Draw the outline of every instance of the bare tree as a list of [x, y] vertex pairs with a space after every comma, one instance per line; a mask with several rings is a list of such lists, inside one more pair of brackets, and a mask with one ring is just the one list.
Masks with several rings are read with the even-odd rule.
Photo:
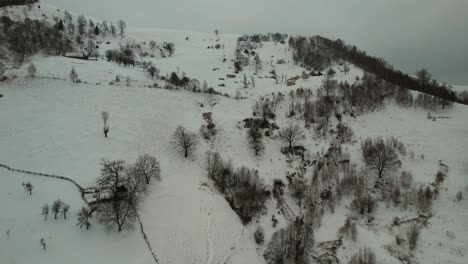
[[109, 229], [116, 227], [119, 232], [126, 228], [132, 228], [137, 217], [137, 210], [140, 198], [145, 193], [146, 187], [143, 177], [138, 176], [136, 172], [135, 166], [131, 166], [127, 167], [123, 161], [102, 161], [103, 168], [101, 170], [102, 175], [98, 180], [98, 185], [103, 189], [110, 190], [111, 194], [105, 199], [98, 204], [99, 221], [105, 225]]
[[261, 69], [261, 61], [258, 53], [257, 53], [254, 59], [255, 63], [255, 74], [258, 74]]
[[107, 138], [108, 133], [110, 129], [108, 125], [107, 126], [107, 122], [109, 117], [109, 112], [106, 111], [102, 111], [101, 114], [102, 119], [104, 124], [103, 127], [103, 132], [106, 138]]
[[391, 143], [386, 143], [382, 138], [378, 138], [375, 140], [367, 139], [362, 146], [362, 151], [365, 163], [373, 170], [377, 172], [380, 179], [383, 175], [392, 170], [399, 167], [401, 164], [400, 160], [399, 160], [394, 148]]
[[159, 163], [156, 158], [146, 154], [143, 155], [139, 156], [134, 166], [138, 177], [143, 177], [147, 185], [148, 184], [149, 184], [151, 179], [155, 179], [160, 182], [161, 178], [160, 171], [160, 167]]
[[420, 85], [426, 85], [430, 82], [432, 77], [430, 73], [429, 73], [427, 69], [423, 68], [422, 69], [416, 72], [416, 76], [419, 81]]
[[322, 82], [322, 86], [326, 93], [326, 96], [329, 97], [334, 91], [338, 84], [336, 80], [334, 80], [332, 76], [327, 74], [323, 80]]
[[99, 204], [99, 210], [98, 208], [99, 216], [99, 221], [105, 225], [109, 229], [116, 227], [119, 232], [126, 228], [131, 229], [137, 217], [136, 206], [136, 202], [128, 197], [124, 199], [112, 199], [107, 202]]
[[169, 56], [172, 56], [174, 54], [175, 50], [175, 44], [173, 43], [164, 43], [163, 46], [163, 48], [169, 52]]
[[46, 221], [49, 213], [49, 206], [48, 204], [44, 204], [41, 209], [41, 215], [45, 216], [44, 217], [44, 221]]
[[126, 22], [123, 20], [119, 20], [118, 23], [117, 23], [121, 39], [122, 38], [124, 37], [125, 30], [127, 27]]
[[109, 189], [115, 194], [119, 186], [121, 186], [125, 183], [127, 179], [125, 173], [125, 167], [126, 169], [125, 161], [122, 160], [110, 161], [103, 159], [101, 162], [101, 177], [97, 181], [97, 187], [104, 190]]
[[31, 196], [32, 194], [33, 186], [30, 182], [24, 183], [23, 181], [22, 185], [26, 192], [28, 192]]
[[343, 70], [345, 74], [346, 75], [350, 70], [350, 68], [348, 64], [346, 63], [345, 62], [343, 69]]
[[34, 64], [32, 63], [31, 63], [28, 68], [28, 77], [31, 78], [35, 78], [37, 73], [37, 70]]
[[245, 75], [244, 73], [242, 82], [244, 87], [244, 88], [248, 88], [248, 82], [246, 74]]
[[63, 203], [60, 199], [56, 200], [55, 200], [52, 205], [51, 210], [54, 214], [54, 219], [58, 219], [57, 218], [58, 213], [60, 213]]
[[268, 118], [274, 118], [275, 115], [273, 109], [272, 104], [269, 99], [261, 99], [256, 102], [253, 108], [253, 112], [254, 116], [260, 116], [262, 119], [261, 127], [266, 127], [268, 124]]
[[84, 35], [84, 34], [86, 30], [87, 25], [87, 21], [85, 17], [83, 15], [79, 15], [81, 16], [78, 16], [77, 21], [78, 27], [78, 31], [81, 36]]
[[78, 212], [77, 217], [78, 222], [77, 224], [81, 229], [84, 225], [88, 231], [91, 224], [90, 225], [90, 220], [92, 217], [92, 210], [85, 207], [82, 207], [80, 211]]
[[289, 149], [291, 150], [293, 146], [293, 144], [297, 142], [305, 139], [305, 135], [303, 131], [298, 124], [296, 124], [290, 123], [287, 127], [283, 128], [279, 133], [279, 138], [283, 141], [289, 144]]
[[286, 229], [282, 228], [274, 233], [269, 243], [268, 244], [264, 254], [265, 259], [268, 264], [285, 264], [291, 254], [291, 250], [290, 245], [289, 236]]
[[70, 208], [70, 205], [66, 204], [67, 203], [63, 203], [62, 207], [62, 211], [65, 221], [67, 218], [67, 214]]
[[183, 126], [178, 126], [175, 132], [173, 133], [171, 142], [179, 149], [184, 152], [184, 157], [188, 157], [189, 153], [195, 149], [198, 142], [198, 138], [196, 134], [186, 130]]
[[220, 36], [219, 35], [219, 31], [220, 30], [216, 29], [214, 31], [216, 37]]

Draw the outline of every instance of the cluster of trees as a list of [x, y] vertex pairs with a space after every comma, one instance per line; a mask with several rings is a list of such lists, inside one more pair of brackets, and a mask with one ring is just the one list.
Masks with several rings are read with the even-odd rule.
[[249, 223], [256, 216], [265, 209], [265, 203], [271, 193], [266, 187], [260, 178], [257, 171], [246, 167], [241, 167], [235, 170], [230, 163], [225, 163], [217, 152], [207, 152], [207, 167], [208, 177], [213, 180], [216, 188], [222, 193], [233, 209], [237, 213], [244, 224]]
[[328, 51], [321, 48], [320, 44], [316, 41], [315, 37], [309, 38], [300, 36], [298, 37], [289, 37], [289, 45], [293, 50], [293, 58], [296, 63], [300, 63], [304, 67], [318, 71], [320, 71], [329, 67], [333, 61], [333, 54]]
[[36, 20], [32, 20], [26, 17], [23, 21], [13, 21], [7, 16], [0, 17], [0, 23], [3, 24], [4, 34], [6, 38], [8, 46], [15, 54], [16, 63], [20, 64], [24, 61], [26, 57], [43, 50], [48, 54], [55, 55], [62, 55], [73, 50], [74, 43], [72, 38], [64, 31], [63, 22], [60, 20], [52, 24], [44, 21]]
[[288, 34], [278, 33], [279, 32], [275, 33], [261, 34], [245, 35], [238, 37], [238, 41], [242, 41], [247, 42], [247, 41], [254, 42], [267, 42], [271, 41], [276, 42], [283, 42], [288, 38]]
[[318, 36], [308, 38], [302, 37], [290, 37], [289, 44], [294, 50], [294, 59], [302, 63], [307, 66], [316, 68], [329, 66], [333, 60], [342, 59], [352, 63], [365, 71], [373, 74], [384, 80], [401, 87], [429, 94], [448, 101], [460, 101], [455, 92], [449, 89], [446, 84], [441, 84], [431, 78], [430, 74], [424, 69], [417, 72], [415, 78], [398, 70], [393, 69], [393, 67], [383, 59], [371, 56], [353, 46], [347, 44], [340, 39], [333, 40]]
[[[3, 31], [0, 35], [4, 35], [10, 49], [15, 52], [17, 64], [21, 64], [26, 57], [34, 54], [40, 51], [43, 51], [51, 55], [63, 55], [74, 50], [80, 45], [85, 44], [83, 48], [89, 55], [93, 55], [96, 45], [92, 39], [99, 35], [105, 36], [109, 34], [116, 36], [118, 30], [123, 38], [126, 23], [121, 19], [117, 24], [117, 28], [112, 22], [109, 26], [108, 21], [104, 21], [100, 24], [95, 24], [91, 19], [87, 20], [82, 14], [75, 19], [68, 11], [65, 11], [63, 17], [54, 17], [52, 22], [44, 20], [33, 20], [27, 17], [22, 21], [13, 21], [7, 16], [0, 17], [0, 23], [3, 27]], [[15, 2], [32, 3], [36, 0], [27, 0], [25, 1], [19, 0]], [[83, 38], [88, 38], [88, 42], [84, 43]]]
[[59, 199], [58, 199], [54, 201], [50, 207], [49, 206], [48, 204], [44, 204], [41, 209], [41, 213], [44, 217], [44, 221], [46, 221], [49, 214], [49, 212], [54, 214], [54, 219], [57, 219], [59, 213], [62, 213], [65, 220], [67, 219], [67, 214], [70, 208], [70, 206]]
[[180, 78], [176, 72], [172, 72], [168, 81], [173, 85], [174, 85], [177, 87], [185, 87], [189, 84], [190, 80], [184, 73]]
[[146, 154], [139, 156], [135, 164], [128, 165], [125, 161], [121, 160], [112, 161], [104, 160], [101, 163], [101, 175], [96, 182], [96, 187], [103, 193], [101, 198], [92, 204], [92, 208], [82, 208], [78, 214], [78, 226], [84, 226], [88, 229], [90, 224], [90, 220], [94, 211], [98, 212], [98, 220], [108, 228], [111, 229], [116, 227], [119, 232], [126, 228], [132, 228], [134, 223], [137, 218], [137, 211], [139, 207], [139, 203], [148, 191], [149, 184], [153, 181], [161, 181], [161, 176], [159, 163], [155, 157]]
[[306, 264], [311, 263], [309, 256], [314, 246], [315, 240], [312, 225], [303, 218], [297, 218], [285, 228], [280, 229], [273, 234], [271, 239], [267, 245], [264, 255], [265, 260], [269, 264], [282, 264], [289, 263]]
[[0, 2], [0, 7], [10, 6], [21, 5], [28, 5], [33, 4], [39, 2], [39, 0], [2, 0], [4, 1]]
[[[124, 37], [126, 28], [127, 26], [125, 20], [119, 20], [116, 25], [112, 22], [109, 24], [105, 19], [101, 24], [95, 23], [92, 19], [87, 20], [85, 16], [83, 15], [78, 16], [75, 23], [72, 16], [69, 12], [65, 11], [65, 15], [64, 20], [66, 24], [70, 35], [77, 33], [77, 39], [81, 39], [86, 36], [92, 38], [101, 35], [105, 37], [110, 34], [111, 36], [115, 37], [119, 34], [122, 39]], [[77, 27], [78, 32], [75, 31]]]
[[134, 67], [136, 63], [134, 50], [129, 46], [125, 46], [121, 46], [119, 50], [115, 49], [111, 50], [107, 50], [105, 54], [107, 61], [111, 61], [115, 62], [119, 64], [123, 64], [124, 66], [131, 65]]

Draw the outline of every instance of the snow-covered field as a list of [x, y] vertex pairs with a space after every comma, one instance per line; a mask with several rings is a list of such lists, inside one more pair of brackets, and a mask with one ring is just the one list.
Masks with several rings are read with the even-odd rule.
[[[217, 105], [210, 106], [206, 95], [185, 90], [170, 90], [146, 87], [156, 82], [163, 87], [164, 81], [151, 79], [141, 68], [124, 67], [104, 60], [88, 61], [38, 55], [30, 59], [37, 67], [37, 78], [26, 78], [28, 63], [19, 69], [10, 69], [6, 73], [17, 78], [0, 83], [0, 158], [0, 163], [15, 168], [70, 177], [84, 187], [91, 186], [100, 174], [100, 159], [135, 161], [139, 155], [147, 153], [158, 158], [161, 165], [162, 181], [151, 186], [150, 195], [144, 200], [140, 215], [150, 242], [161, 263], [265, 263], [263, 256], [264, 246], [255, 245], [253, 234], [258, 225], [264, 227], [267, 242], [274, 231], [287, 224], [285, 217], [277, 213], [276, 202], [271, 198], [267, 204], [268, 211], [256, 221], [244, 226], [236, 214], [206, 176], [205, 151], [218, 150], [225, 160], [231, 160], [235, 167], [243, 165], [257, 169], [267, 185], [271, 185], [276, 178], [285, 180], [286, 171], [292, 171], [280, 149], [284, 144], [277, 140], [265, 138], [265, 153], [257, 158], [248, 145], [245, 129], [240, 128], [239, 121], [252, 116], [252, 105], [261, 96], [281, 92], [285, 94], [299, 87], [318, 89], [323, 77], [312, 77], [289, 87], [270, 78], [263, 78], [273, 69], [289, 77], [300, 75], [304, 69], [292, 63], [291, 51], [284, 45], [267, 42], [258, 51], [264, 66], [256, 79], [256, 88], [242, 89], [242, 73], [232, 80], [225, 76], [233, 72], [232, 62], [237, 36], [220, 34], [220, 42], [225, 49], [206, 49], [216, 43], [214, 34], [151, 29], [131, 29], [126, 40], [168, 42], [175, 43], [176, 51], [173, 57], [151, 59], [164, 76], [174, 71], [185, 72], [188, 77], [203, 81], [232, 97], [216, 96]], [[0, 263], [153, 263], [152, 258], [137, 227], [133, 231], [109, 232], [96, 221], [89, 231], [76, 227], [75, 215], [84, 204], [77, 189], [69, 182], [12, 172], [0, 167]], [[440, 160], [450, 168], [443, 190], [435, 202], [429, 225], [422, 230], [420, 243], [414, 254], [420, 263], [468, 263], [468, 205], [465, 200], [455, 204], [455, 195], [459, 190], [468, 198], [468, 159], [464, 153], [468, 148], [468, 107], [456, 104], [451, 108], [432, 114], [450, 118], [426, 119], [427, 111], [416, 108], [403, 108], [390, 104], [379, 111], [346, 120], [353, 129], [357, 140], [379, 136], [394, 136], [403, 142], [416, 155], [403, 158], [403, 167], [411, 171], [417, 183], [433, 182]], [[389, 255], [384, 246], [393, 242], [395, 236], [385, 227], [397, 215], [404, 219], [406, 212], [380, 205], [375, 215], [382, 228], [375, 230], [360, 224], [358, 242], [347, 241], [337, 254], [343, 263], [362, 246], [369, 246], [376, 252], [378, 263], [401, 263]], [[203, 112], [213, 112], [213, 120], [220, 132], [213, 144], [201, 140], [195, 154], [185, 160], [170, 143], [171, 135], [179, 124], [196, 133], [203, 123]], [[337, 239], [337, 231], [349, 213], [349, 201], [342, 201], [333, 213], [326, 213], [321, 228], [315, 231], [316, 243]], [[41, 206], [59, 198], [71, 205], [69, 219], [44, 220], [40, 213]], [[326, 139], [314, 139], [309, 130], [303, 143], [310, 153], [320, 152], [331, 143]], [[363, 73], [354, 67], [345, 75], [337, 65], [335, 79], [352, 81]], [[281, 127], [289, 122], [286, 114], [289, 104], [284, 102], [278, 107], [276, 123]], [[102, 136], [101, 111], [109, 111], [110, 138]], [[353, 161], [361, 162], [359, 143], [347, 146]], [[73, 83], [67, 78], [73, 66], [84, 83]], [[130, 85], [108, 85], [117, 75], [123, 80], [128, 76], [131, 80]], [[22, 190], [21, 182], [31, 182], [34, 186], [32, 196]], [[99, 47], [101, 54], [122, 40], [110, 39], [112, 44]], [[279, 226], [274, 229], [271, 224], [272, 213], [279, 219]], [[242, 71], [250, 78], [255, 70], [250, 65]], [[232, 99], [238, 90], [248, 99], [240, 100]], [[43, 251], [39, 242], [40, 238], [46, 238], [47, 250]], [[274, 62], [283, 58], [287, 63], [278, 65]], [[415, 217], [416, 212], [408, 212], [408, 217]]]

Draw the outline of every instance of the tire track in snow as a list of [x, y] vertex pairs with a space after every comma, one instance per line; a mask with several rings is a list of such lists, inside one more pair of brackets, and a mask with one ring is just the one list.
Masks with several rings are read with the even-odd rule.
[[[213, 208], [210, 208], [210, 209], [207, 214], [207, 219], [208, 217], [205, 227], [205, 231], [204, 229], [206, 243], [207, 251], [205, 263], [207, 264], [211, 264], [214, 263], [215, 256], [214, 253], [213, 242], [211, 236], [211, 225], [212, 219], [211, 215]], [[206, 207], [204, 206], [203, 206], [204, 208]]]

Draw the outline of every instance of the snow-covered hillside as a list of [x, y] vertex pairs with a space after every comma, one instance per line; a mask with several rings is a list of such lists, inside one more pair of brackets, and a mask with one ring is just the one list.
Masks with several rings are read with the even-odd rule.
[[[256, 51], [264, 65], [257, 75], [252, 63], [233, 78], [226, 76], [233, 74], [237, 35], [215, 34], [152, 29], [130, 29], [124, 38], [103, 38], [99, 50], [100, 54], [123, 43], [173, 42], [176, 48], [174, 56], [145, 58], [161, 70], [160, 76], [169, 76], [173, 71], [206, 83], [225, 96], [192, 92], [188, 89], [162, 89], [168, 83], [161, 79], [154, 79], [140, 67], [125, 67], [101, 58], [97, 61], [74, 59], [56, 56], [35, 55], [19, 68], [9, 68], [5, 73], [10, 79], [0, 83], [0, 157], [0, 163], [17, 169], [69, 177], [84, 187], [91, 187], [99, 176], [102, 159], [133, 162], [144, 153], [154, 156], [160, 161], [162, 180], [151, 185], [149, 195], [142, 201], [140, 215], [148, 240], [160, 263], [266, 263], [263, 254], [273, 233], [304, 212], [286, 187], [284, 198], [290, 209], [290, 215], [282, 213], [273, 197], [267, 200], [265, 212], [245, 226], [206, 173], [206, 151], [216, 151], [235, 167], [244, 166], [255, 169], [269, 188], [277, 178], [287, 183], [286, 175], [299, 167], [300, 161], [280, 152], [285, 143], [278, 139], [277, 134], [264, 138], [264, 155], [256, 156], [249, 145], [243, 120], [252, 117], [253, 107], [260, 97], [283, 93], [285, 99], [278, 104], [274, 121], [281, 129], [294, 121], [303, 127], [304, 119], [289, 116], [291, 99], [288, 94], [300, 87], [310, 88], [315, 94], [322, 84], [323, 76], [298, 79], [292, 87], [270, 78], [272, 70], [288, 79], [302, 74], [306, 70], [293, 62], [292, 53], [288, 45], [277, 42], [265, 42]], [[356, 116], [343, 115], [343, 120], [354, 132], [353, 140], [342, 145], [352, 162], [363, 165], [360, 141], [370, 137], [395, 137], [405, 145], [408, 155], [401, 155], [402, 167], [390, 173], [397, 178], [403, 169], [411, 171], [416, 183], [432, 183], [442, 163], [449, 167], [447, 176], [433, 205], [432, 216], [421, 230], [420, 240], [412, 260], [421, 263], [466, 263], [468, 252], [468, 230], [463, 226], [468, 222], [467, 199], [455, 202], [457, 191], [468, 197], [468, 159], [464, 154], [468, 146], [468, 106], [456, 104], [446, 109], [432, 111], [429, 119], [427, 110], [416, 107], [401, 107], [390, 101], [376, 111]], [[77, 188], [69, 182], [11, 171], [0, 166], [0, 263], [154, 263], [137, 224], [133, 230], [118, 232], [108, 231], [94, 220], [89, 231], [76, 226], [76, 214], [85, 204]], [[356, 220], [358, 232], [357, 241], [345, 240], [335, 254], [343, 264], [362, 247], [369, 247], [376, 253], [377, 263], [402, 263], [388, 249], [399, 230], [391, 224], [395, 215], [403, 220], [419, 217], [416, 210], [401, 210], [381, 201], [374, 213], [371, 225], [363, 219]], [[218, 133], [213, 141], [201, 139], [193, 155], [186, 159], [174, 149], [170, 136], [180, 124], [196, 134], [205, 122], [202, 115], [211, 111]], [[325, 209], [321, 226], [314, 231], [316, 245], [309, 260], [316, 263], [312, 257], [322, 252], [318, 245], [322, 242], [340, 240], [337, 231], [351, 213], [350, 207], [351, 197], [346, 197], [332, 210]], [[316, 137], [313, 129], [305, 129], [305, 139], [301, 143], [307, 150], [307, 159], [325, 155], [335, 136]], [[71, 206], [68, 219], [42, 219], [41, 206], [60, 198]], [[363, 76], [362, 70], [350, 65], [350, 71], [345, 73], [343, 65], [333, 64], [335, 80], [352, 82]], [[109, 138], [102, 135], [101, 111], [109, 111]], [[257, 246], [253, 234], [259, 225], [265, 230], [265, 243]], [[51, 18], [58, 10], [48, 7], [31, 13], [39, 17], [45, 11]], [[82, 83], [74, 83], [69, 80], [69, 73], [73, 67]], [[30, 61], [37, 67], [36, 78], [27, 77]], [[247, 79], [254, 78], [256, 87], [243, 88], [244, 73]], [[30, 182], [34, 187], [31, 195], [23, 191], [22, 182]], [[9, 11], [21, 14], [22, 7], [14, 7]], [[45, 238], [47, 249], [43, 250], [39, 241]], [[272, 214], [278, 221], [277, 227], [272, 226]], [[223, 48], [210, 48], [219, 43]], [[240, 94], [244, 99], [233, 99]], [[276, 64], [281, 58], [285, 64]], [[311, 176], [312, 166], [306, 174]], [[117, 75], [122, 82], [115, 82]]]

